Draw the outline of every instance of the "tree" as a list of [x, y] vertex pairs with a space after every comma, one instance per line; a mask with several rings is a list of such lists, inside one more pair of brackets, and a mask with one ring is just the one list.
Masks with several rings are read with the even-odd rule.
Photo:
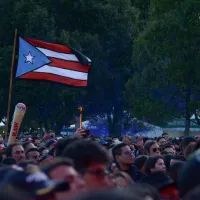
[[[136, 115], [143, 116], [145, 119], [150, 120], [157, 124], [173, 118], [178, 115], [182, 115], [186, 117], [185, 133], [188, 135], [190, 126], [190, 119], [192, 112], [190, 104], [196, 99], [199, 89], [199, 38], [200, 28], [199, 23], [198, 10], [200, 3], [196, 1], [178, 1], [174, 2], [170, 0], [166, 1], [160, 1], [152, 0], [149, 13], [150, 17], [145, 28], [138, 36], [133, 47], [135, 52], [133, 56], [137, 72], [127, 84], [126, 93], [129, 98], [129, 104], [132, 108], [132, 112]], [[129, 95], [128, 93], [133, 87], [135, 91], [133, 96]]]
[[[7, 95], [9, 83], [9, 76], [11, 60], [14, 30], [16, 27], [21, 36], [29, 37], [56, 43], [56, 42], [72, 46], [87, 55], [93, 62], [92, 69], [89, 78], [88, 88], [79, 88], [63, 87], [54, 83], [36, 82], [15, 80], [13, 86], [12, 110], [17, 102], [24, 102], [28, 108], [24, 123], [24, 127], [30, 127], [33, 120], [38, 122], [38, 126], [44, 125], [59, 131], [64, 124], [76, 114], [78, 105], [84, 105], [87, 116], [92, 116], [106, 113], [109, 117], [114, 107], [114, 119], [110, 126], [110, 133], [120, 135], [122, 113], [124, 109], [124, 103], [122, 93], [126, 81], [130, 75], [130, 70], [132, 50], [132, 46], [134, 35], [139, 31], [139, 2], [137, 8], [135, 8], [132, 1], [127, 0], [125, 4], [123, 0], [102, 0], [104, 1], [89, 0], [84, 2], [79, 0], [74, 1], [70, 0], [29, 0], [14, 1], [9, 0], [1, 2], [0, 22], [4, 29], [0, 36], [2, 43], [0, 58], [2, 61], [0, 64], [0, 69], [2, 69], [2, 82], [6, 84], [1, 87], [0, 91], [3, 95], [2, 103], [3, 107], [1, 116], [6, 116]], [[143, 13], [140, 17], [143, 19]]]

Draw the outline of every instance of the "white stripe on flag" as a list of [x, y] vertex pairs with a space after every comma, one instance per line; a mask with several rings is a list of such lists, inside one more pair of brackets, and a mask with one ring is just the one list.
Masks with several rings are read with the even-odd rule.
[[89, 63], [91, 63], [91, 60], [87, 57], [86, 57]]
[[79, 61], [75, 55], [73, 54], [68, 54], [56, 52], [48, 49], [37, 47], [36, 48], [46, 55], [48, 57], [58, 58], [59, 59], [71, 61], [79, 62]]
[[58, 75], [64, 77], [66, 77], [79, 80], [87, 80], [88, 76], [88, 73], [81, 72], [65, 69], [63, 69], [59, 68], [46, 65], [44, 65], [44, 66], [38, 69], [34, 70], [34, 72], [43, 73], [48, 73]]

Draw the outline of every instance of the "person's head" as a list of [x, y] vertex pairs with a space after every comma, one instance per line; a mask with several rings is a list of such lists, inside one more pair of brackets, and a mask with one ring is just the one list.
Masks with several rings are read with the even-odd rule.
[[134, 183], [132, 179], [127, 173], [120, 171], [119, 171], [114, 174], [114, 178], [115, 186], [118, 188], [126, 188], [132, 186]]
[[128, 135], [124, 135], [126, 136], [123, 136], [122, 142], [128, 145], [131, 145], [132, 143], [131, 137]]
[[185, 157], [182, 155], [173, 155], [172, 157], [171, 155], [170, 162], [170, 166], [177, 162], [181, 161], [184, 162], [186, 161]]
[[25, 156], [26, 154], [26, 159], [32, 161], [36, 164], [39, 164], [40, 158], [40, 154], [37, 148], [31, 148], [27, 150]]
[[173, 155], [171, 154], [167, 154], [163, 156], [163, 160], [164, 160], [167, 172], [169, 172], [170, 168], [171, 157], [172, 159]]
[[9, 145], [6, 150], [6, 156], [9, 157], [14, 158], [16, 161], [18, 163], [24, 160], [25, 158], [24, 148], [23, 148], [21, 144], [17, 143], [12, 143], [14, 144]]
[[24, 149], [25, 153], [26, 152], [30, 149], [32, 148], [36, 148], [36, 147], [33, 143], [29, 141], [29, 142], [22, 143], [24, 144], [22, 145]]
[[148, 158], [149, 157], [145, 155], [141, 155], [141, 156], [136, 157], [134, 163], [135, 166], [142, 172], [144, 172], [144, 167], [146, 162]]
[[43, 156], [48, 155], [49, 151], [50, 150], [44, 147], [42, 147], [38, 149], [40, 153], [40, 156]]
[[144, 144], [150, 141], [152, 141], [152, 139], [147, 137], [143, 137]]
[[199, 171], [200, 167], [200, 150], [195, 151], [193, 154], [185, 163], [181, 171], [180, 172], [178, 183], [179, 190], [180, 194], [181, 199], [182, 198], [191, 190], [200, 185], [200, 175]]
[[69, 137], [62, 139], [58, 140], [58, 141], [55, 147], [55, 153], [57, 157], [63, 156], [62, 155], [64, 150], [67, 146], [75, 141], [79, 140], [79, 138], [77, 137]]
[[169, 134], [165, 132], [165, 133], [162, 134], [162, 138], [163, 137], [167, 140], [169, 140]]
[[192, 143], [188, 145], [184, 152], [184, 155], [187, 160], [188, 158], [194, 151], [195, 145], [197, 144], [194, 143]]
[[[9, 189], [10, 194], [14, 190], [19, 190], [27, 193], [30, 200], [34, 199], [35, 200], [40, 200], [44, 199], [53, 200], [55, 196], [54, 196], [57, 192], [70, 190], [69, 189], [69, 184], [64, 182], [50, 180], [46, 175], [39, 170], [39, 168], [35, 168], [33, 171], [27, 172], [24, 171], [20, 169], [12, 169], [10, 168], [5, 171], [4, 180], [3, 179], [1, 186], [0, 184], [1, 190], [4, 190]], [[23, 194], [22, 192], [21, 195]], [[51, 197], [50, 199], [48, 198]]]
[[134, 152], [135, 151], [131, 151], [130, 147], [126, 144], [124, 143], [120, 143], [113, 147], [112, 152], [114, 160], [118, 163], [119, 163], [120, 167], [122, 165], [132, 165], [134, 162], [134, 157], [135, 159]]
[[106, 187], [107, 183], [106, 173], [105, 172], [105, 168], [109, 161], [109, 157], [108, 154], [105, 149], [99, 144], [95, 142], [88, 140], [82, 140], [82, 139], [73, 142], [64, 149], [63, 156], [72, 159], [74, 163], [75, 169], [82, 174], [83, 179], [85, 180], [87, 189], [90, 190], [96, 190], [103, 187]]
[[169, 143], [167, 143], [164, 145], [160, 146], [161, 150], [167, 153], [168, 154], [176, 155], [174, 154], [176, 154], [175, 147], [172, 145], [174, 144], [172, 144], [168, 142]]
[[134, 146], [137, 146], [141, 148], [142, 146], [143, 148], [144, 142], [142, 136], [139, 136], [135, 135], [131, 137], [132, 142], [136, 145]]
[[144, 145], [144, 147], [146, 155], [152, 156], [156, 155], [160, 155], [160, 150], [159, 146], [156, 141], [151, 141], [147, 143]]
[[194, 147], [193, 151], [195, 151], [199, 149], [200, 149], [200, 140], [198, 139]]
[[160, 136], [160, 138], [159, 136], [156, 140], [159, 146], [165, 145], [167, 142], [165, 138]]
[[151, 174], [156, 172], [160, 172], [160, 171], [164, 172], [166, 171], [166, 167], [163, 159], [161, 156], [152, 156], [148, 158], [145, 165], [145, 171], [147, 174]]
[[180, 161], [176, 163], [174, 163], [174, 164], [170, 166], [170, 176], [176, 184], [177, 180], [178, 182], [178, 178], [180, 170], [183, 168], [184, 164], [185, 163]]
[[41, 139], [37, 136], [33, 136], [32, 139], [33, 144], [37, 147], [39, 147], [41, 142]]
[[190, 136], [183, 138], [181, 142], [181, 148], [184, 155], [186, 149], [188, 145], [192, 143], [196, 143], [196, 139], [193, 137]]
[[131, 193], [133, 197], [135, 196], [139, 198], [141, 200], [160, 200], [160, 197], [158, 192], [156, 188], [148, 184], [142, 183], [143, 184], [138, 183], [134, 185], [135, 186], [130, 188], [127, 190], [131, 192], [129, 193]]
[[50, 179], [57, 181], [61, 181], [66, 182], [70, 184], [70, 188], [68, 191], [56, 194], [56, 198], [60, 200], [68, 198], [71, 198], [79, 193], [81, 193], [85, 186], [85, 184], [83, 180], [74, 168], [72, 160], [64, 158], [57, 158], [56, 160], [51, 163], [44, 166], [43, 165], [42, 171], [46, 174], [47, 174]]

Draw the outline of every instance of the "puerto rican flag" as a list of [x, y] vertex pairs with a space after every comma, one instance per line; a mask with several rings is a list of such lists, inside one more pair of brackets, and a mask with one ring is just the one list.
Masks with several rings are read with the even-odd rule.
[[18, 52], [18, 61], [16, 69], [16, 78], [25, 79], [51, 81], [69, 85], [76, 86], [83, 86], [81, 87], [87, 86], [88, 74], [91, 64], [91, 60], [78, 51], [70, 47], [58, 44], [49, 43], [42, 41], [27, 38], [23, 38], [19, 37], [18, 44], [19, 47]]

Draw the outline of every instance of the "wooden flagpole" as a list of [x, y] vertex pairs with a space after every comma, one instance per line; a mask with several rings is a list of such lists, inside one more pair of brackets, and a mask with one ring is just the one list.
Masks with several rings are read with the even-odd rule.
[[81, 107], [78, 108], [80, 112], [80, 123], [79, 127], [82, 128], [82, 114], [83, 108]]
[[11, 67], [10, 78], [9, 96], [8, 101], [7, 117], [6, 121], [5, 136], [5, 140], [7, 140], [8, 136], [8, 131], [10, 119], [10, 111], [11, 101], [12, 95], [13, 79], [13, 75], [15, 60], [16, 49], [17, 35], [17, 29], [15, 29], [14, 44], [13, 48], [12, 61]]

